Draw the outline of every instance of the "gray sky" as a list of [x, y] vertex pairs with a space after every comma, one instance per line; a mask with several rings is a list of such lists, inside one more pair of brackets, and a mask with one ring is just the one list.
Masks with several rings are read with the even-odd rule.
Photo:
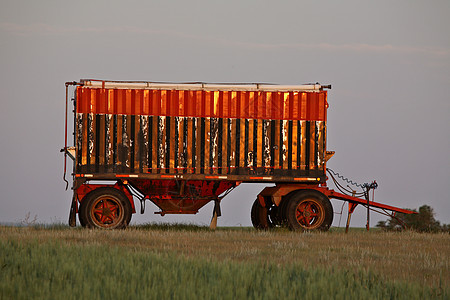
[[[337, 151], [327, 166], [361, 183], [376, 179], [380, 185], [375, 194], [375, 201], [401, 207], [417, 208], [424, 204], [432, 205], [441, 223], [450, 223], [450, 207], [448, 187], [450, 178], [450, 33], [450, 1], [170, 1], [121, 1], [118, 5], [111, 1], [0, 1], [0, 130], [1, 144], [0, 167], [0, 223], [22, 221], [28, 212], [40, 222], [67, 222], [72, 191], [66, 191], [62, 179], [63, 155], [58, 152], [64, 143], [64, 82], [88, 78], [119, 80], [234, 82], [267, 82], [289, 84], [316, 82], [334, 85], [329, 93], [328, 128], [328, 149]], [[238, 188], [223, 200], [219, 226], [250, 225], [250, 206], [263, 185], [247, 184]], [[184, 221], [208, 225], [213, 205], [206, 206], [195, 216], [156, 216], [156, 206], [147, 204], [147, 213], [133, 216], [133, 222], [166, 221]], [[352, 222], [353, 226], [364, 226], [365, 210], [357, 207]], [[381, 219], [387, 219], [372, 214], [372, 227]], [[343, 202], [334, 200], [335, 210], [340, 211]], [[339, 224], [339, 215], [335, 215], [334, 226]]]

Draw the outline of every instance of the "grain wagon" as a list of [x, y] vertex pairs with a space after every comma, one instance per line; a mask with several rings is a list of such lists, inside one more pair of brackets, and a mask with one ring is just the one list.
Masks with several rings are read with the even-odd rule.
[[[255, 197], [251, 212], [252, 223], [256, 228], [265, 229], [276, 226], [287, 226], [293, 230], [328, 230], [333, 220], [333, 209], [329, 199], [333, 198], [349, 202], [349, 217], [358, 204], [371, 209], [379, 209], [392, 216], [396, 212], [411, 213], [405, 210], [369, 200], [369, 191], [377, 187], [375, 182], [361, 186], [363, 192], [347, 191], [342, 185], [339, 193], [327, 187], [327, 162], [335, 153], [327, 150], [326, 140], [327, 128], [327, 91], [331, 86], [316, 84], [292, 85], [255, 84], [170, 83], [92, 80], [66, 83], [66, 114], [64, 180], [66, 175], [66, 156], [73, 160], [73, 195], [68, 224], [75, 226], [77, 213], [81, 226], [93, 228], [125, 228], [136, 211], [134, 199], [140, 200], [140, 209], [143, 214], [146, 201], [151, 201], [160, 209], [159, 214], [194, 214], [211, 200], [215, 202], [211, 227], [215, 227], [220, 211], [220, 200], [241, 183], [273, 183], [265, 188]], [[73, 146], [68, 146], [68, 121], [70, 97], [73, 103]], [[329, 173], [334, 180], [339, 174]], [[72, 89], [74, 93], [73, 98], [68, 95]]]

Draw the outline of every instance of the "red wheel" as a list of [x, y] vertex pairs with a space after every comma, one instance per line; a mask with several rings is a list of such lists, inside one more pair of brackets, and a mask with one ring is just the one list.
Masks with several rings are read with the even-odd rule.
[[289, 226], [292, 230], [316, 230], [314, 229], [323, 230], [328, 230], [331, 225], [333, 218], [333, 210], [330, 202], [328, 198], [319, 192], [308, 190], [304, 190], [298, 192], [292, 196], [287, 205], [286, 212], [287, 219]]
[[296, 211], [296, 218], [298, 222], [304, 227], [313, 228], [317, 227], [317, 225], [322, 223], [324, 218], [324, 214], [323, 207], [314, 199], [308, 199], [298, 204]]
[[91, 228], [101, 228], [110, 229], [123, 228], [127, 226], [131, 219], [131, 206], [127, 197], [120, 191], [114, 188], [98, 188], [87, 195], [81, 204], [79, 214], [80, 222], [83, 226]]

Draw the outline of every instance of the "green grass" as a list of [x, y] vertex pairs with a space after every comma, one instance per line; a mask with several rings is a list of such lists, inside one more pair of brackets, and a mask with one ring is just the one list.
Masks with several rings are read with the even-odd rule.
[[438, 295], [439, 291], [405, 283], [400, 284], [386, 283], [370, 272], [349, 272], [337, 270], [307, 269], [297, 265], [282, 267], [271, 264], [263, 264], [209, 261], [204, 259], [189, 259], [171, 254], [162, 254], [139, 252], [124, 250], [119, 247], [106, 248], [101, 246], [69, 246], [54, 242], [41, 243], [37, 241], [23, 244], [16, 241], [1, 241], [0, 250], [2, 254], [1, 265], [0, 289], [2, 298], [31, 299], [60, 299], [65, 298], [76, 299], [80, 298], [99, 299], [109, 298], [116, 299], [208, 299], [212, 298], [233, 299], [299, 299], [328, 299], [335, 298], [358, 299], [364, 298], [383, 299], [389, 298], [422, 299]]
[[[72, 229], [62, 226], [21, 228], [0, 226], [0, 299], [107, 299], [270, 299], [448, 299], [448, 252], [438, 254], [440, 250], [448, 250], [449, 236], [442, 235], [406, 233], [396, 234], [356, 232], [352, 235], [346, 235], [338, 232], [297, 234], [283, 231], [273, 232], [258, 232], [249, 228], [235, 229], [222, 229], [212, 232], [201, 226], [178, 224], [173, 226], [148, 224], [123, 230], [111, 231]], [[407, 274], [406, 279], [399, 276], [392, 277], [389, 273], [398, 274], [391, 268], [403, 268], [409, 273], [413, 270], [424, 273], [439, 273], [427, 282], [421, 278], [427, 274]], [[391, 272], [375, 266], [384, 260]], [[383, 257], [378, 247], [392, 247]], [[411, 257], [417, 269], [411, 269], [404, 264], [412, 262]], [[404, 253], [405, 247], [418, 253]], [[431, 242], [434, 246], [422, 247]]]

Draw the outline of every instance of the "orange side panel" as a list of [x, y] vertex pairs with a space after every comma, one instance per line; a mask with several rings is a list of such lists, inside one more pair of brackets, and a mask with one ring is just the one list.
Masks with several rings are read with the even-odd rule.
[[187, 174], [274, 175], [299, 177], [312, 176], [324, 176], [326, 143], [326, 91], [314, 92], [219, 91], [158, 90], [140, 89], [107, 89], [87, 87], [77, 87], [76, 128], [77, 153], [76, 157], [77, 173], [110, 173]]
[[78, 97], [77, 113], [132, 115], [172, 116], [238, 118], [288, 120], [305, 120], [324, 121], [326, 117], [326, 91], [316, 92], [274, 92], [234, 91], [193, 91], [126, 89], [105, 89], [85, 87], [78, 87], [77, 93]]

